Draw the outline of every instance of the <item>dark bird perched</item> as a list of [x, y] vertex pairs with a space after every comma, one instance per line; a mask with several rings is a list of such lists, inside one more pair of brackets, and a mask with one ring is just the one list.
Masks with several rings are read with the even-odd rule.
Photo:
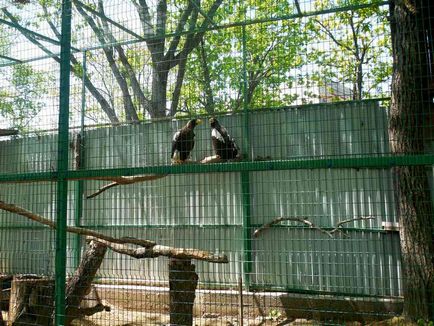
[[173, 163], [180, 163], [185, 162], [188, 158], [194, 146], [194, 136], [195, 138], [194, 129], [197, 125], [202, 124], [202, 120], [198, 119], [192, 119], [183, 127], [174, 134], [172, 141], [172, 147], [171, 158]]
[[240, 154], [240, 150], [235, 141], [229, 134], [225, 128], [221, 125], [219, 123], [216, 118], [210, 118], [209, 122], [212, 129], [211, 133], [212, 143], [214, 154], [218, 156], [224, 160], [228, 160], [238, 158]]

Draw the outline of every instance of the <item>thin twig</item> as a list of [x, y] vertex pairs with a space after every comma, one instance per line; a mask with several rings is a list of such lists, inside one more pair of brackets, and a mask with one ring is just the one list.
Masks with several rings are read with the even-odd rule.
[[306, 225], [313, 229], [315, 229], [327, 235], [331, 238], [333, 238], [333, 234], [338, 231], [342, 232], [341, 226], [346, 223], [358, 220], [368, 220], [375, 219], [375, 217], [366, 216], [368, 217], [359, 217], [351, 219], [344, 220], [339, 222], [338, 223], [335, 228], [330, 231], [328, 231], [315, 225], [315, 224], [304, 218], [296, 217], [280, 217], [275, 219], [270, 222], [263, 225], [254, 231], [253, 236], [257, 237], [265, 230], [276, 224], [286, 221], [293, 221], [301, 223]]
[[155, 175], [142, 175], [132, 176], [110, 177], [100, 177], [90, 179], [92, 180], [110, 180], [114, 182], [110, 183], [103, 186], [97, 191], [86, 197], [88, 199], [93, 198], [97, 196], [103, 192], [115, 186], [131, 184], [140, 182], [156, 180], [167, 176], [167, 174], [157, 174]]

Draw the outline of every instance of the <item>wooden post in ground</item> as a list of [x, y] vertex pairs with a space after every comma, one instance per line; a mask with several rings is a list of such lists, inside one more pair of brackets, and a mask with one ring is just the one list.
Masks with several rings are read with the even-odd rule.
[[195, 271], [195, 265], [191, 263], [191, 259], [181, 259], [171, 258], [169, 264], [169, 271], [170, 305], [170, 325], [183, 326], [193, 326], [193, 307], [198, 280], [198, 276]]
[[54, 282], [52, 279], [44, 278], [34, 275], [18, 275], [13, 278], [10, 297], [8, 320], [8, 326], [33, 325], [42, 325], [47, 326], [52, 325], [51, 316], [54, 308], [53, 304]]
[[0, 326], [4, 326], [6, 325], [3, 318], [2, 314], [2, 310], [1, 306], [2, 300], [3, 280], [5, 277], [4, 275], [0, 275]]

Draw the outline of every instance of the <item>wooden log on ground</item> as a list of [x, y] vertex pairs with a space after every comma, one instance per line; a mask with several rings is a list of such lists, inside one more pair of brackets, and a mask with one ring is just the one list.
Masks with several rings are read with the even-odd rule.
[[198, 276], [195, 271], [195, 265], [188, 259], [184, 260], [172, 258], [169, 263], [169, 279], [170, 297], [169, 301], [170, 319], [170, 325], [183, 326], [193, 326], [193, 306], [195, 298], [195, 293], [198, 282]]
[[10, 297], [8, 320], [8, 326], [34, 325], [47, 326], [52, 325], [51, 317], [54, 309], [53, 299], [54, 289], [54, 280], [34, 275], [18, 275], [13, 278]]
[[107, 248], [105, 244], [95, 241], [90, 241], [86, 250], [84, 253], [79, 266], [72, 277], [68, 280], [66, 288], [66, 325], [70, 325], [73, 319], [79, 318], [90, 314], [105, 310], [109, 310], [109, 308], [104, 306], [93, 307], [90, 312], [88, 308], [82, 309], [80, 308], [80, 304], [86, 295], [90, 293], [92, 282], [104, 258]]

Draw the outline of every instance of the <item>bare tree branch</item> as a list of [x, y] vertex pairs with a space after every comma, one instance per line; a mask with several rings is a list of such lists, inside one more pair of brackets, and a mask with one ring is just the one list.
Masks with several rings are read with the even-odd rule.
[[[84, 79], [85, 86], [94, 97], [100, 105], [102, 109], [107, 115], [109, 119], [112, 123], [118, 123], [119, 121], [115, 112], [107, 101], [93, 84], [88, 75], [82, 76], [77, 69], [79, 63], [77, 59], [71, 53], [71, 70], [77, 78]], [[60, 63], [60, 58], [33, 37], [24, 31], [20, 31], [29, 41], [37, 46], [44, 52], [51, 57], [57, 62]], [[6, 8], [3, 9], [4, 14], [13, 22], [17, 25], [20, 24], [12, 14], [8, 12]], [[50, 25], [54, 28], [53, 33], [58, 34], [59, 33], [53, 24]]]
[[320, 20], [316, 19], [314, 19], [321, 27], [332, 40], [339, 46], [353, 53], [354, 55], [354, 51], [348, 46], [347, 46], [338, 40], [333, 34]]
[[199, 59], [204, 78], [203, 81], [205, 97], [205, 108], [208, 114], [214, 114], [215, 107], [213, 91], [211, 85], [211, 79], [212, 81], [210, 70], [208, 66], [208, 59], [207, 54], [205, 50], [205, 41], [202, 39], [200, 43], [199, 50]]
[[[128, 85], [117, 64], [113, 54], [112, 50], [106, 47], [102, 47], [103, 51], [115, 78], [121, 90], [123, 97], [123, 101], [125, 114], [128, 121], [139, 121], [138, 117], [137, 112], [132, 101], [131, 96], [129, 92]], [[95, 21], [84, 9], [80, 1], [72, 0], [77, 10], [87, 23], [92, 29], [101, 44], [103, 45], [107, 43], [103, 30], [97, 25]]]
[[[181, 93], [182, 86], [185, 74], [188, 57], [188, 53], [186, 52], [179, 60], [178, 70], [177, 75], [175, 86], [172, 97], [172, 101], [170, 111], [170, 115], [174, 115], [177, 110]], [[172, 42], [171, 46], [172, 48], [166, 53], [165, 58], [169, 60], [173, 60], [174, 53], [179, 42], [180, 36], [174, 36], [177, 38], [177, 42]], [[194, 10], [191, 16], [189, 32], [192, 32], [195, 28], [198, 16], [198, 10]], [[191, 39], [193, 34], [189, 34], [187, 37], [186, 43], [191, 43]], [[183, 28], [184, 22], [181, 27], [178, 25], [179, 28]], [[186, 15], [185, 20], [188, 16]]]
[[[152, 103], [145, 95], [136, 76], [134, 70], [129, 62], [124, 50], [121, 45], [115, 45], [114, 47], [119, 55], [119, 59], [124, 67], [125, 67], [126, 73], [131, 83], [131, 86], [135, 96], [139, 101], [144, 111], [151, 113], [152, 107]], [[109, 38], [111, 43], [115, 44], [117, 43], [114, 37], [109, 28], [108, 24], [106, 20], [102, 19], [102, 27], [103, 25], [105, 35]], [[105, 14], [102, 0], [99, 0], [98, 3], [99, 11], [103, 18]]]
[[153, 27], [151, 23], [151, 17], [149, 12], [149, 8], [147, 5], [146, 0], [139, 0], [139, 3], [135, 0], [132, 1], [135, 6], [139, 15], [140, 20], [142, 24], [143, 32], [144, 36], [150, 35], [154, 35]]
[[60, 40], [61, 38], [61, 34], [54, 24], [52, 20], [48, 18], [52, 16], [48, 13], [48, 10], [45, 3], [44, 2], [40, 2], [41, 5], [43, 9], [45, 19], [49, 25], [50, 28], [58, 39]]
[[[177, 65], [179, 61], [184, 55], [188, 55], [193, 49], [197, 47], [203, 36], [205, 32], [199, 32], [194, 34], [188, 34], [193, 37], [186, 41], [183, 48], [169, 63], [169, 69]], [[223, 1], [224, 0], [215, 0], [206, 15], [210, 19], [205, 19], [199, 28], [201, 30], [205, 30], [211, 22], [216, 13], [217, 10]]]
[[158, 245], [146, 248], [132, 248], [126, 245], [118, 244], [96, 238], [92, 238], [90, 239], [96, 241], [105, 245], [113, 251], [118, 253], [127, 255], [137, 259], [148, 258], [153, 258], [163, 256], [174, 258], [185, 259], [195, 259], [202, 260], [210, 262], [219, 263], [229, 263], [226, 255], [215, 254], [205, 251], [189, 248], [177, 248], [168, 246]]
[[[160, 256], [164, 256], [183, 259], [195, 259], [218, 263], [228, 263], [228, 259], [226, 255], [222, 254], [215, 254], [205, 251], [188, 248], [180, 248], [158, 245], [153, 241], [127, 237], [121, 238], [116, 238], [83, 228], [67, 226], [66, 231], [77, 234], [88, 236], [93, 240], [105, 245], [114, 251], [123, 254], [129, 255], [136, 258], [152, 258]], [[23, 216], [54, 229], [58, 228], [56, 222], [50, 220], [42, 216], [38, 215], [18, 206], [4, 202], [0, 200], [0, 209]], [[135, 244], [144, 248], [132, 249], [124, 244]]]
[[166, 174], [159, 174], [155, 175], [144, 175], [130, 176], [114, 177], [102, 178], [98, 178], [98, 180], [114, 180], [111, 184], [107, 184], [102, 187], [97, 191], [86, 197], [88, 199], [94, 198], [103, 192], [115, 186], [122, 185], [137, 183], [137, 182], [150, 181], [156, 180], [164, 177], [168, 175]]
[[[152, 241], [148, 240], [144, 240], [132, 238], [120, 238], [120, 239], [105, 235], [101, 233], [90, 230], [83, 228], [77, 227], [67, 226], [67, 232], [88, 236], [92, 236], [96, 238], [101, 239], [115, 243], [124, 244], [134, 244], [139, 245], [145, 247], [151, 247], [157, 244]], [[28, 218], [36, 222], [47, 226], [53, 229], [57, 228], [56, 222], [50, 220], [44, 217], [37, 214], [31, 212], [21, 207], [11, 204], [4, 202], [0, 200], [0, 209], [23, 216]]]
[[333, 234], [336, 232], [342, 232], [341, 226], [347, 223], [358, 220], [371, 220], [376, 218], [374, 217], [368, 216], [366, 217], [359, 217], [351, 219], [344, 220], [339, 222], [336, 227], [329, 231], [323, 228], [316, 226], [315, 224], [304, 218], [296, 217], [280, 217], [275, 219], [270, 222], [263, 225], [257, 229], [253, 232], [254, 237], [258, 237], [264, 230], [268, 229], [272, 226], [280, 223], [286, 221], [293, 221], [301, 223], [306, 225], [313, 229], [320, 231], [322, 233], [326, 234], [333, 239]]
[[[165, 56], [165, 60], [172, 60], [181, 38], [181, 34], [188, 19], [193, 10], [193, 6], [190, 0], [187, 7], [185, 10], [184, 10], [178, 23], [177, 27], [175, 31], [175, 35], [170, 43], [168, 50]], [[194, 22], [193, 29], [194, 29], [197, 18], [197, 14], [196, 15], [196, 19], [192, 21]], [[190, 31], [192, 28], [192, 24], [190, 24]], [[197, 9], [196, 12], [197, 13]]]

